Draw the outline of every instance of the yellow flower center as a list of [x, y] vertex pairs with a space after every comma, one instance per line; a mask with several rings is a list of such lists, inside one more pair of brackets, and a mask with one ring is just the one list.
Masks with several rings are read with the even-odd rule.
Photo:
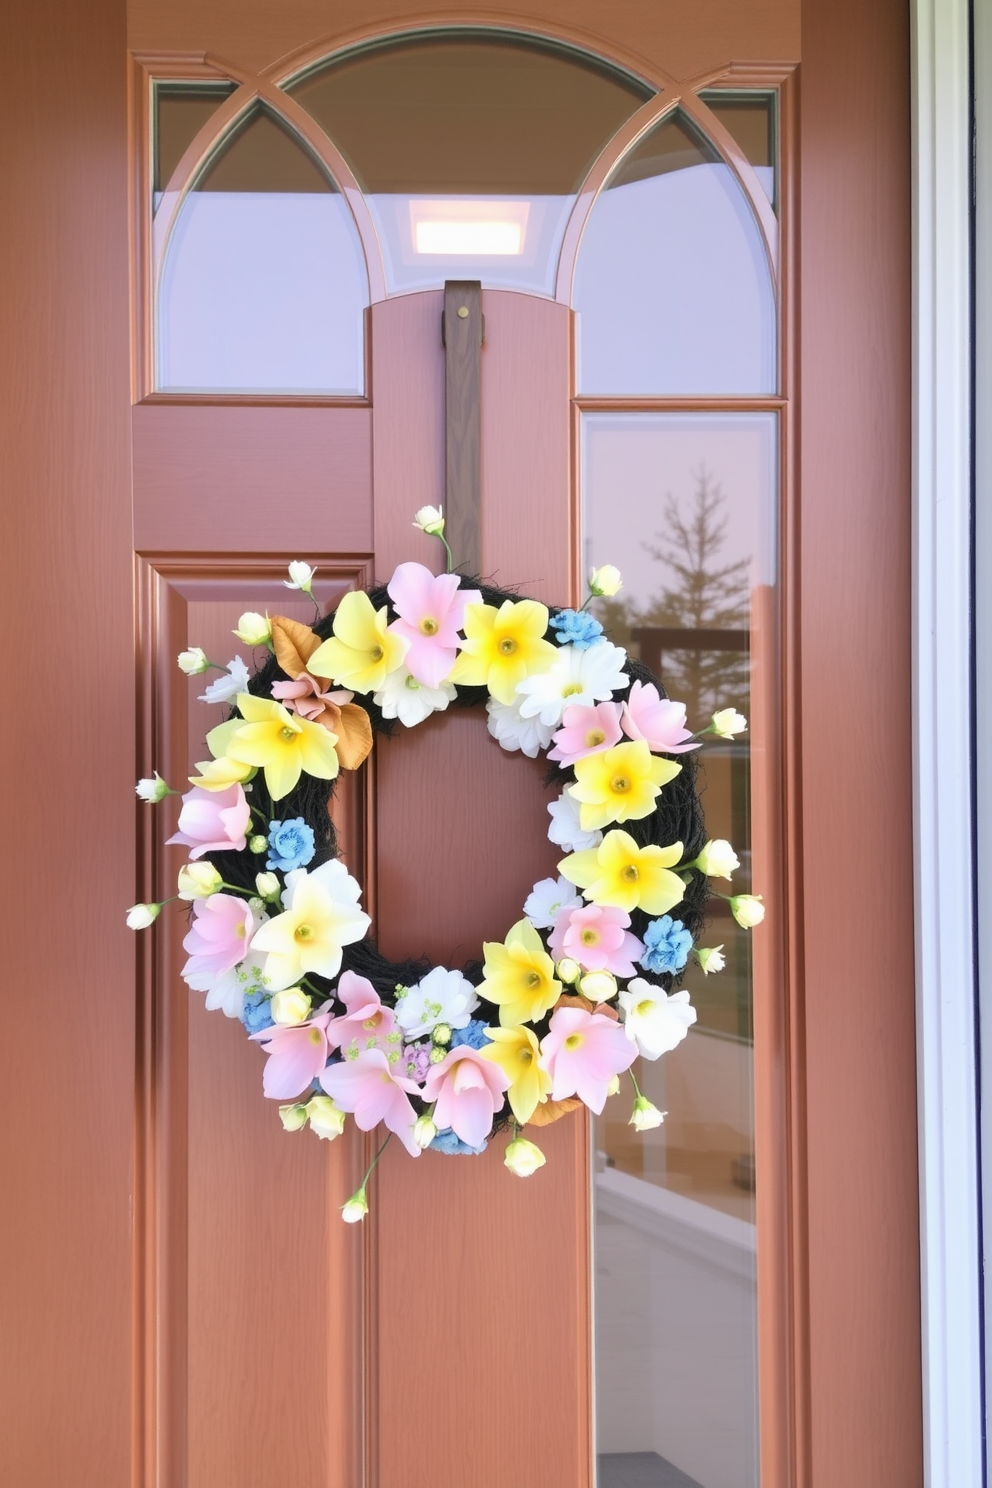
[[519, 1051], [518, 1057], [520, 1064], [528, 1065], [533, 1061], [533, 1052], [528, 1048], [524, 1048]]
[[587, 927], [582, 930], [580, 937], [581, 941], [584, 945], [594, 945], [598, 943], [599, 935], [597, 931], [591, 927]]
[[322, 1034], [320, 1029], [316, 1028], [313, 1028], [308, 1031], [308, 1041], [315, 1047], [322, 1043]]
[[235, 934], [236, 938], [245, 938], [246, 930], [244, 924], [240, 924], [235, 927]]
[[541, 985], [541, 975], [535, 971], [531, 971], [524, 976], [525, 983], [528, 987], [535, 988]]
[[405, 685], [408, 690], [419, 690], [421, 684], [411, 675], [406, 678]]
[[632, 864], [626, 864], [620, 871], [620, 877], [627, 882], [634, 882], [638, 880], [639, 876], [639, 872], [636, 866]]
[[574, 1050], [582, 1046], [583, 1040], [582, 1034], [574, 1033], [566, 1038], [564, 1046], [567, 1050]]
[[425, 617], [420, 623], [419, 628], [422, 633], [427, 636], [432, 636], [438, 633], [439, 626], [437, 621], [431, 617]]
[[294, 938], [298, 941], [306, 942], [313, 938], [314, 932], [312, 927], [305, 923], [301, 923], [296, 928], [294, 932]]
[[517, 642], [513, 639], [509, 637], [505, 637], [498, 642], [498, 650], [505, 656], [512, 655], [517, 649]]
[[370, 659], [374, 662], [382, 661], [383, 656], [383, 651], [382, 647], [378, 645], [375, 645], [370, 648], [369, 653]]
[[628, 777], [621, 775], [613, 777], [610, 783], [611, 789], [615, 794], [622, 794], [628, 792], [631, 787], [631, 783]]
[[281, 738], [288, 741], [293, 739], [295, 737], [294, 730], [288, 726], [283, 726], [280, 731]]
[[574, 681], [567, 684], [563, 689], [561, 696], [566, 697], [570, 696], [583, 692], [582, 684]]
[[600, 729], [592, 729], [587, 734], [585, 740], [586, 747], [591, 748], [595, 747], [601, 744], [605, 741], [605, 732]]
[[653, 1003], [647, 1000], [643, 1000], [635, 1005], [634, 1010], [635, 1015], [641, 1017], [645, 1017], [649, 1016], [653, 1009]]
[[382, 1020], [382, 1013], [375, 1013], [363, 1022], [363, 1027], [370, 1030], [376, 1028]]

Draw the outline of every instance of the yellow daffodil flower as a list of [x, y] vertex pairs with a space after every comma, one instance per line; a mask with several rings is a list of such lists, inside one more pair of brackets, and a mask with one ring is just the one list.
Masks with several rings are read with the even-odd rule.
[[280, 800], [294, 788], [303, 772], [326, 781], [337, 776], [339, 765], [335, 748], [336, 736], [321, 726], [290, 712], [278, 702], [243, 693], [237, 696], [237, 706], [243, 718], [226, 741], [228, 758], [263, 769], [267, 787], [273, 800]]
[[191, 783], [208, 791], [219, 792], [225, 790], [234, 784], [247, 782], [256, 772], [256, 767], [242, 761], [230, 758], [226, 752], [228, 742], [242, 725], [242, 719], [232, 719], [208, 731], [205, 742], [214, 758], [209, 761], [197, 762], [196, 767], [200, 775], [188, 777]]
[[596, 831], [611, 823], [643, 818], [652, 814], [660, 788], [680, 773], [681, 765], [653, 755], [645, 740], [620, 743], [606, 750], [586, 755], [575, 762], [576, 783], [568, 788], [569, 794], [580, 803], [580, 825], [584, 832]]
[[337, 975], [341, 965], [343, 947], [362, 939], [370, 924], [369, 917], [358, 907], [359, 887], [339, 860], [331, 860], [309, 874], [299, 869], [291, 876], [296, 880], [286, 892], [287, 906], [284, 912], [262, 924], [253, 937], [250, 950], [267, 952], [263, 974], [269, 989], [274, 992], [291, 987], [309, 972], [328, 978]]
[[379, 689], [387, 675], [398, 668], [410, 646], [406, 639], [388, 628], [388, 612], [385, 606], [376, 612], [367, 594], [358, 590], [346, 594], [339, 603], [333, 625], [333, 636], [321, 644], [307, 660], [307, 669], [314, 675], [331, 680], [355, 692], [365, 694]]
[[500, 1006], [500, 1024], [505, 1027], [538, 1020], [553, 1006], [561, 992], [561, 983], [554, 978], [554, 965], [536, 929], [528, 920], [522, 919], [511, 928], [504, 943], [483, 943], [485, 978], [479, 989], [482, 996]]
[[582, 889], [585, 898], [598, 905], [617, 907], [629, 912], [639, 907], [652, 916], [664, 914], [682, 901], [686, 890], [682, 879], [671, 870], [683, 857], [683, 844], [679, 842], [664, 848], [654, 845], [640, 847], [628, 833], [621, 830], [609, 831], [597, 848], [575, 853], [558, 863], [558, 870], [570, 882]]
[[466, 638], [449, 678], [455, 685], [486, 686], [493, 697], [504, 704], [513, 703], [517, 684], [527, 676], [548, 670], [558, 653], [558, 647], [544, 640], [549, 620], [547, 606], [532, 600], [506, 601], [497, 609], [487, 604], [471, 603], [465, 607], [464, 630]]
[[550, 1074], [539, 1065], [540, 1050], [537, 1038], [532, 1029], [517, 1025], [512, 1027], [487, 1028], [486, 1032], [492, 1043], [483, 1046], [481, 1053], [502, 1068], [510, 1080], [507, 1096], [514, 1115], [521, 1125], [530, 1120], [537, 1105], [547, 1098], [553, 1083]]

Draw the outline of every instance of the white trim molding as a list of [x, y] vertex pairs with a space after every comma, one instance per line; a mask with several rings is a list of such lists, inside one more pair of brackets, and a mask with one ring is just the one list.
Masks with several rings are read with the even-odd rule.
[[982, 1348], [976, 1058], [972, 761], [972, 581], [970, 186], [971, 116], [969, 7], [966, 0], [912, 0], [914, 193], [914, 724], [917, 996], [925, 1478], [926, 1488], [983, 1488]]

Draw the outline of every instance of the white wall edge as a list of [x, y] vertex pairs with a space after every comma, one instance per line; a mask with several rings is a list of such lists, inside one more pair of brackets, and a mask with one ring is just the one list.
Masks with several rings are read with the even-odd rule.
[[914, 727], [917, 1068], [919, 1104], [925, 1482], [928, 1488], [982, 1488], [981, 1307], [975, 1023], [971, 753], [970, 154], [969, 8], [966, 0], [912, 0], [914, 315]]

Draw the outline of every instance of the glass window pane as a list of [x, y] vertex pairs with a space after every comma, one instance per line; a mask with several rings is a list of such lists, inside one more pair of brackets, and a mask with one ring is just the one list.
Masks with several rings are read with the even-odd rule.
[[336, 394], [360, 393], [363, 388], [363, 311], [368, 302], [368, 285], [360, 241], [344, 199], [317, 163], [274, 118], [259, 109], [214, 158], [184, 203], [169, 245], [159, 293], [158, 332], [159, 387], [167, 391], [294, 392]]
[[400, 290], [439, 284], [448, 278], [480, 278], [486, 283], [552, 293], [560, 239], [575, 192], [604, 143], [652, 93], [645, 85], [580, 55], [523, 40], [452, 34], [408, 39], [334, 60], [291, 84], [288, 90], [314, 117], [348, 160], [367, 195], [383, 241], [389, 288]]
[[[629, 1124], [629, 1091], [609, 1100], [595, 1127], [596, 1385], [599, 1488], [757, 1488], [756, 1257], [751, 963], [748, 933], [737, 928], [724, 899], [711, 899], [702, 946], [723, 946], [727, 969], [707, 976], [694, 960], [683, 978], [699, 1017], [683, 1043], [656, 1062], [639, 1061], [635, 1071], [640, 1088], [668, 1116], [660, 1128], [638, 1135]], [[690, 727], [702, 727], [716, 707], [733, 705], [748, 716], [752, 670], [772, 659], [750, 653], [750, 618], [776, 581], [776, 417], [760, 414], [587, 414], [583, 420], [584, 555], [587, 565], [615, 562], [625, 578], [617, 598], [596, 603], [609, 634], [654, 668], [671, 696], [688, 704]], [[706, 746], [699, 766], [708, 836], [728, 838], [743, 864], [733, 877], [733, 893], [750, 890], [750, 746], [765, 744], [747, 733], [737, 741]]]
[[717, 91], [701, 94], [703, 100], [732, 136], [753, 168], [771, 202], [776, 202], [776, 145], [775, 96], [769, 93]]
[[219, 104], [235, 90], [235, 83], [158, 83], [155, 87], [155, 109], [153, 189], [157, 194], [164, 190], [181, 158], [201, 128], [216, 110]]
[[585, 394], [762, 395], [776, 391], [776, 330], [774, 293], [763, 242], [746, 197], [714, 148], [677, 113], [652, 129], [623, 160], [591, 212], [578, 257], [573, 304], [578, 312], [578, 387]]

